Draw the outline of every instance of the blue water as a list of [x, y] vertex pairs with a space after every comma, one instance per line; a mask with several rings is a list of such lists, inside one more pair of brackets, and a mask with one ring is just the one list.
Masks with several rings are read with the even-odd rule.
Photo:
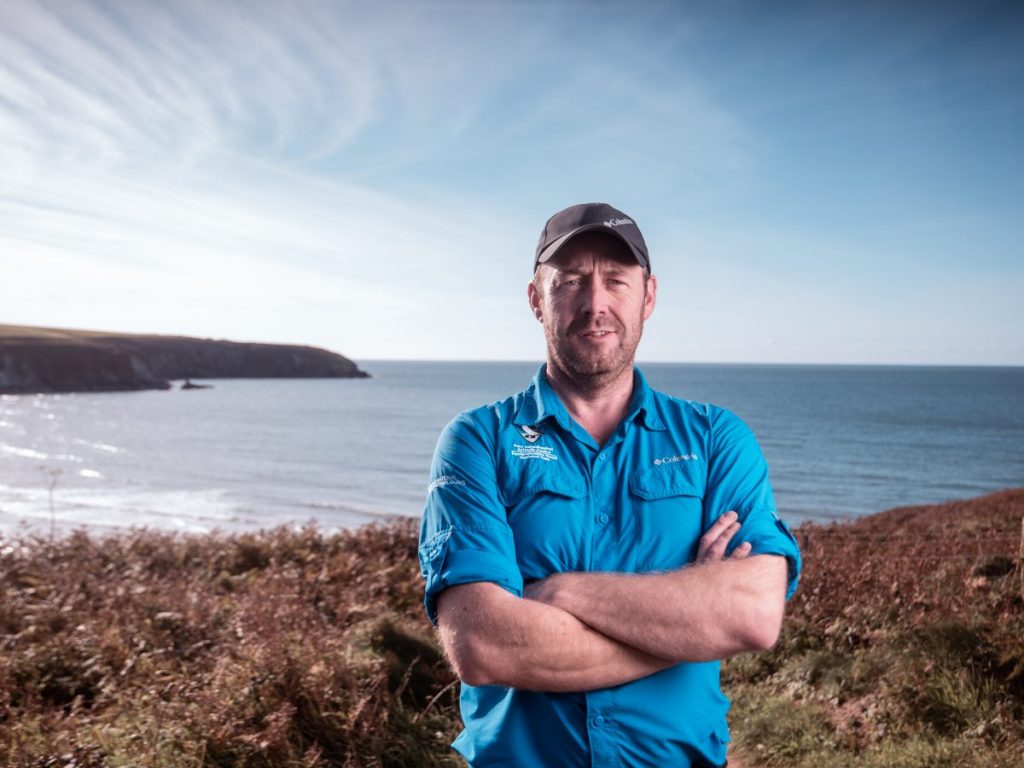
[[[537, 367], [531, 363], [422, 363], [370, 361], [360, 364], [374, 376], [367, 380], [219, 380], [208, 390], [0, 397], [0, 531], [70, 529], [84, 525], [95, 531], [136, 526], [182, 531], [241, 530], [314, 520], [327, 531], [397, 514], [419, 514], [430, 458], [438, 432], [457, 411], [498, 399], [526, 386]], [[1024, 484], [1024, 368], [974, 368], [648, 364], [643, 367], [652, 385], [676, 396], [719, 404], [740, 414], [755, 431], [767, 456], [782, 517], [792, 522], [853, 517], [900, 505], [945, 501]]]

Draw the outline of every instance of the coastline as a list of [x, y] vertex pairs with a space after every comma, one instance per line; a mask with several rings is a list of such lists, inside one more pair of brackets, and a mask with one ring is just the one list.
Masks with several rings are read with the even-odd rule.
[[172, 382], [184, 380], [183, 389], [208, 389], [208, 384], [193, 384], [190, 379], [251, 378], [367, 378], [368, 374], [353, 361], [337, 353], [317, 347], [150, 334], [136, 334], [0, 324], [0, 394], [111, 392], [172, 389]]
[[[326, 535], [311, 527], [238, 534], [179, 535], [142, 531], [96, 537], [79, 532], [51, 543], [45, 536], [0, 539], [0, 763], [13, 766], [52, 765], [100, 766], [149, 762], [169, 766], [461, 765], [447, 745], [458, 731], [456, 686], [422, 611], [414, 519]], [[796, 527], [806, 567], [777, 646], [766, 653], [741, 655], [723, 664], [723, 686], [732, 699], [733, 765], [753, 766], [1019, 765], [1024, 755], [1024, 598], [1019, 559], [1024, 515], [1024, 487], [946, 504], [897, 508], [846, 523]]]
[[[41, 517], [45, 532], [49, 526], [49, 473], [62, 469], [53, 493], [58, 522], [68, 527], [95, 522], [127, 528], [136, 525], [201, 533], [220, 527], [241, 532], [314, 517], [327, 527], [357, 524], [375, 512], [415, 515], [421, 511], [428, 469], [440, 430], [466, 405], [490, 402], [527, 383], [537, 369], [531, 365], [373, 365], [371, 379], [217, 379], [213, 390], [55, 395], [0, 395], [0, 527], [16, 525], [19, 517]], [[1024, 455], [1014, 448], [1024, 442], [1024, 374], [990, 376], [964, 371], [956, 375], [817, 371], [794, 374], [748, 367], [741, 375], [698, 366], [666, 365], [648, 372], [653, 387], [702, 402], [710, 400], [742, 417], [756, 434], [768, 461], [777, 502], [788, 523], [859, 516], [904, 504], [930, 503], [973, 496], [1024, 482]]]

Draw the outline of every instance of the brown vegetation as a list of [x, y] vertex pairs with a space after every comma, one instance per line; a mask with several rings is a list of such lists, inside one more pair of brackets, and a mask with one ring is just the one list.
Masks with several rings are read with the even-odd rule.
[[448, 745], [456, 733], [453, 715], [455, 687], [422, 614], [414, 525], [409, 521], [325, 538], [313, 530], [186, 538], [143, 532], [97, 540], [79, 532], [51, 548], [43, 541], [4, 544], [0, 560], [3, 595], [0, 604], [0, 766], [367, 766], [454, 765]]
[[[194, 766], [435, 766], [460, 764], [447, 747], [459, 729], [454, 681], [422, 612], [414, 522], [403, 521], [328, 537], [310, 529], [226, 536], [181, 537], [142, 531], [99, 540], [79, 532], [50, 546], [45, 539], [0, 542], [0, 765], [17, 767]], [[837, 527], [807, 525], [797, 530], [805, 555], [805, 573], [779, 645], [768, 653], [738, 657], [725, 664], [723, 680], [735, 703], [730, 722], [747, 766], [1018, 766], [1024, 763], [1024, 607], [1015, 560], [1024, 509], [1024, 488], [946, 505], [900, 509]]]
[[962, 502], [896, 509], [838, 526], [804, 525], [797, 531], [806, 565], [800, 588], [790, 605], [781, 642], [771, 652], [734, 658], [725, 664], [723, 678], [735, 701], [730, 720], [736, 742], [763, 766], [1007, 766], [1024, 766], [1024, 606], [1017, 558], [1024, 508], [1024, 489], [1014, 489]]

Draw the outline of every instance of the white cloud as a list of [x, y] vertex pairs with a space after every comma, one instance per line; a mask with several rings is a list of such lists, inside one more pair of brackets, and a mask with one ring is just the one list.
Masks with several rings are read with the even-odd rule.
[[[521, 303], [532, 247], [544, 218], [559, 206], [588, 199], [608, 199], [648, 221], [655, 254], [710, 250], [717, 261], [703, 275], [750, 308], [754, 294], [741, 287], [751, 272], [792, 305], [831, 307], [836, 293], [809, 277], [789, 282], [778, 266], [812, 264], [811, 252], [840, 267], [858, 256], [853, 246], [750, 226], [737, 233], [706, 227], [700, 243], [678, 213], [687, 202], [755, 175], [762, 142], [684, 63], [694, 30], [669, 5], [641, 14], [613, 3], [585, 24], [573, 3], [529, 5], [382, 3], [32, 2], [13, 0], [0, 6], [0, 312], [4, 321], [320, 343], [362, 356], [536, 358], [540, 339]], [[727, 329], [765, 325], [752, 349], [795, 355], [795, 318], [721, 309], [722, 293], [681, 291], [696, 273], [656, 255], [665, 298], [644, 348], [654, 358], [744, 359], [749, 348]], [[672, 335], [692, 310], [715, 327], [702, 343]], [[773, 269], [762, 268], [761, 244], [770, 245]]]

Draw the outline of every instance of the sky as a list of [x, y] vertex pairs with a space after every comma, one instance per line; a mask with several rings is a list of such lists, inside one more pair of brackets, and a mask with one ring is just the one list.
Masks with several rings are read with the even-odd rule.
[[525, 300], [536, 242], [547, 216], [575, 202], [607, 201], [638, 221], [647, 241], [660, 292], [638, 354], [640, 361], [1024, 365], [1024, 2], [957, 2], [347, 2], [0, 0], [0, 323], [312, 344], [358, 359], [541, 360], [543, 335]]

